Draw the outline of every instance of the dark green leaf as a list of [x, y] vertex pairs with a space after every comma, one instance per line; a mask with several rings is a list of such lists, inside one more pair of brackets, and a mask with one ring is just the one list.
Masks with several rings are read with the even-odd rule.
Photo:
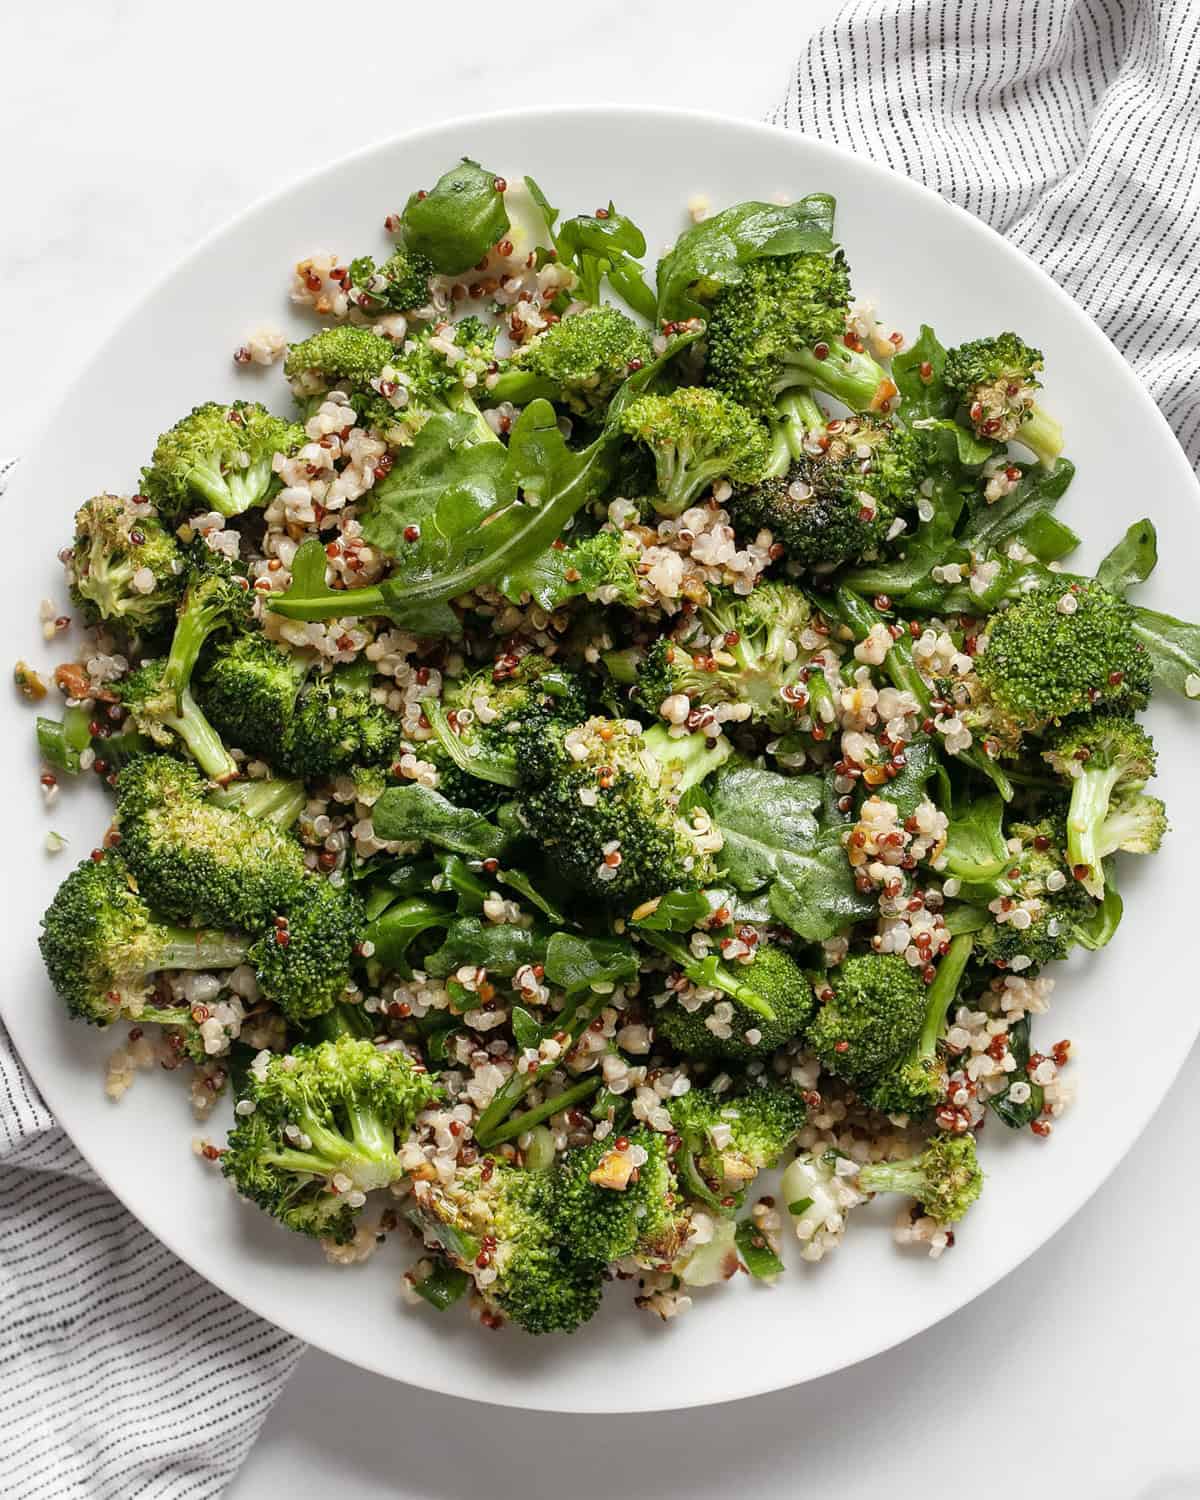
[[420, 841], [481, 859], [498, 857], [508, 844], [507, 838], [497, 827], [477, 812], [456, 807], [439, 793], [417, 784], [388, 788], [375, 803], [373, 811], [373, 827], [377, 837], [386, 841]]
[[927, 736], [918, 736], [904, 746], [905, 765], [881, 793], [888, 801], [896, 806], [902, 822], [913, 814], [920, 803], [926, 799], [928, 782], [942, 770], [941, 762], [934, 742]]
[[1115, 934], [1123, 915], [1123, 902], [1116, 885], [1116, 861], [1109, 859], [1104, 861], [1105, 889], [1103, 898], [1088, 921], [1076, 927], [1075, 934], [1080, 946], [1090, 951], [1096, 951], [1106, 946]]
[[536, 1049], [543, 1037], [543, 1026], [522, 1006], [514, 1006], [510, 1017], [514, 1037], [518, 1046], [522, 1049]]
[[438, 872], [432, 884], [432, 889], [439, 893], [448, 891], [453, 892], [456, 898], [457, 911], [461, 914], [481, 912], [485, 901], [490, 892], [490, 887], [474, 872], [460, 855], [447, 852], [440, 861]]
[[945, 929], [952, 936], [982, 931], [992, 920], [986, 908], [962, 902], [952, 902], [944, 908], [943, 917]]
[[787, 777], [753, 767], [736, 767], [718, 774], [712, 793], [713, 812], [725, 838], [720, 859], [729, 882], [746, 893], [767, 890], [771, 914], [806, 941], [821, 941], [871, 914], [875, 903], [857, 890], [841, 841], [841, 826], [822, 827], [816, 815], [823, 802], [824, 788], [817, 776]]
[[770, 1246], [765, 1237], [749, 1217], [738, 1222], [735, 1233], [735, 1243], [740, 1256], [748, 1272], [757, 1279], [772, 1279], [784, 1270], [783, 1262]]
[[494, 876], [497, 881], [515, 891], [530, 904], [543, 913], [556, 925], [564, 925], [567, 921], [567, 917], [559, 907], [533, 885], [532, 881], [519, 870], [498, 870]]
[[547, 945], [544, 963], [546, 980], [571, 995], [599, 985], [610, 987], [636, 978], [639, 967], [637, 955], [628, 941], [615, 938], [588, 938], [557, 930], [551, 936]]
[[[1029, 1079], [1026, 1068], [1031, 1052], [1029, 1016], [1026, 1016], [1008, 1027], [1008, 1047], [1018, 1065], [1004, 1093], [989, 1098], [988, 1105], [1007, 1127], [1014, 1129], [1024, 1128], [1040, 1116], [1044, 1105], [1044, 1089]], [[1012, 1084], [1021, 1080], [1030, 1084], [1030, 1097], [1021, 1104], [1010, 1100]]]
[[444, 943], [424, 960], [422, 967], [434, 977], [445, 978], [464, 966], [485, 968], [491, 976], [510, 977], [525, 964], [544, 963], [547, 941], [545, 932], [511, 925], [485, 923], [475, 916], [463, 916], [455, 919], [448, 928]]
[[1192, 623], [1135, 605], [1134, 633], [1149, 654], [1156, 681], [1173, 691], [1190, 699], [1200, 698], [1200, 624]]
[[427, 194], [413, 193], [407, 202], [402, 219], [406, 242], [411, 248], [427, 256], [440, 274], [455, 275], [472, 268], [507, 234], [510, 224], [502, 192], [497, 189], [498, 176], [466, 157], [443, 175]]
[[990, 505], [982, 502], [958, 540], [977, 554], [999, 550], [1004, 542], [1011, 540], [1024, 541], [1025, 531], [1031, 521], [1052, 510], [1065, 493], [1075, 473], [1074, 465], [1068, 459], [1061, 459], [1052, 471], [1039, 466], [1019, 466], [1024, 472], [1012, 492]]
[[964, 469], [976, 470], [998, 451], [999, 445], [993, 442], [979, 440], [966, 428], [951, 419], [926, 417], [911, 422], [914, 429], [927, 433], [935, 451], [941, 451], [945, 459]]
[[415, 1291], [439, 1311], [447, 1309], [462, 1297], [470, 1284], [470, 1278], [466, 1272], [439, 1259], [425, 1278], [411, 1282]]
[[722, 288], [735, 285], [742, 279], [745, 265], [761, 257], [807, 252], [829, 253], [833, 248], [834, 198], [825, 194], [813, 194], [787, 206], [752, 201], [733, 206], [685, 231], [657, 266], [657, 318], [672, 321], [704, 315], [706, 306]]
[[373, 958], [384, 970], [408, 977], [411, 973], [407, 955], [409, 946], [420, 933], [437, 926], [444, 927], [453, 920], [453, 914], [444, 908], [416, 896], [397, 900], [367, 926], [363, 936], [374, 946]]
[[696, 889], [679, 889], [670, 891], [658, 898], [654, 909], [643, 916], [633, 918], [634, 926], [661, 931], [688, 931], [710, 915], [711, 908], [707, 892]]
[[1156, 529], [1150, 519], [1143, 519], [1130, 526], [1123, 537], [1102, 561], [1096, 573], [1097, 582], [1124, 598], [1130, 588], [1145, 581], [1152, 573], [1158, 562]]
[[945, 873], [960, 880], [971, 882], [988, 881], [1004, 870], [1010, 859], [1003, 830], [1004, 802], [1000, 797], [984, 796], [972, 800], [960, 810], [956, 810], [950, 819], [945, 856]]
[[[945, 387], [944, 372], [946, 352], [930, 326], [922, 325], [918, 339], [909, 349], [895, 356], [890, 370], [901, 396], [901, 417], [907, 424], [922, 418], [947, 418], [953, 415], [955, 400]], [[922, 374], [922, 365], [929, 365], [928, 373]]]

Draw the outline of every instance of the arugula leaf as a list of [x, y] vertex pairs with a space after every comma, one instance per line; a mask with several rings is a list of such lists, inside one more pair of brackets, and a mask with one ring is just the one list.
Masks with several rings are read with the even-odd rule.
[[904, 746], [905, 765], [881, 793], [887, 801], [895, 805], [902, 822], [914, 813], [918, 805], [927, 798], [927, 783], [935, 777], [945, 778], [945, 773], [935, 744], [929, 736], [917, 736]]
[[[1053, 470], [1047, 470], [1038, 465], [1017, 465], [1022, 471], [1022, 477], [1008, 495], [990, 505], [980, 504], [960, 537], [961, 543], [977, 554], [999, 550], [1004, 542], [1013, 539], [1025, 542], [1030, 523], [1052, 511], [1065, 493], [1075, 474], [1075, 467], [1068, 459], [1060, 459]], [[1079, 542], [1074, 533], [1063, 527], [1061, 533], [1074, 539], [1072, 546]]]
[[978, 882], [991, 880], [1005, 869], [1010, 858], [1003, 830], [1004, 802], [998, 795], [974, 798], [962, 811], [956, 811], [950, 819], [945, 852], [945, 873], [960, 880]]
[[495, 879], [515, 891], [522, 897], [557, 925], [564, 925], [568, 920], [565, 914], [547, 897], [538, 890], [523, 872], [516, 870], [502, 870], [496, 870]]
[[438, 872], [430, 886], [436, 893], [451, 892], [455, 895], [458, 914], [481, 912], [490, 888], [469, 866], [459, 854], [446, 853], [441, 860]]
[[508, 839], [495, 825], [474, 810], [458, 808], [438, 792], [417, 784], [388, 788], [374, 804], [372, 820], [376, 837], [386, 841], [420, 841], [478, 858], [497, 858], [507, 847]]
[[1121, 539], [1102, 561], [1096, 572], [1096, 580], [1104, 587], [1124, 598], [1130, 588], [1145, 581], [1151, 575], [1158, 562], [1156, 529], [1150, 519], [1146, 518], [1132, 524]]
[[1135, 605], [1133, 630], [1136, 637], [1147, 648], [1156, 682], [1189, 699], [1200, 699], [1200, 624], [1187, 622], [1163, 613]]
[[453, 920], [453, 913], [420, 897], [408, 897], [395, 902], [365, 928], [363, 937], [374, 946], [373, 958], [386, 970], [408, 978], [412, 971], [406, 956], [410, 945], [419, 934], [433, 927], [446, 926]]
[[456, 275], [476, 265], [509, 231], [510, 222], [497, 175], [466, 157], [439, 178], [432, 191], [411, 194], [401, 217], [407, 246], [429, 258], [438, 273]]
[[787, 777], [751, 766], [719, 772], [712, 791], [713, 814], [725, 837], [721, 859], [727, 879], [740, 890], [752, 894], [766, 889], [771, 915], [807, 941], [822, 941], [872, 912], [873, 900], [857, 890], [841, 841], [841, 825], [819, 822], [816, 811], [822, 806], [824, 790], [820, 777]]
[[645, 282], [641, 258], [646, 252], [646, 237], [633, 221], [618, 212], [610, 201], [604, 219], [587, 214], [564, 221], [554, 238], [560, 259], [576, 271], [580, 281], [573, 294], [592, 305], [598, 303], [602, 279], [606, 278], [634, 311], [649, 320], [654, 320], [656, 309], [655, 294]]
[[536, 1049], [543, 1038], [544, 1029], [531, 1013], [522, 1006], [517, 1005], [512, 1008], [510, 1020], [515, 1041], [521, 1049], [531, 1048]]
[[[891, 366], [891, 374], [902, 398], [901, 409], [902, 420], [912, 425], [915, 418], [951, 418], [957, 403], [945, 385], [944, 374], [946, 351], [930, 326], [922, 324], [917, 341], [908, 349], [894, 356]], [[922, 374], [922, 365], [929, 365], [928, 373]]]
[[[1007, 1127], [1019, 1130], [1040, 1117], [1044, 1104], [1043, 1087], [1030, 1080], [1025, 1068], [1031, 1054], [1030, 1022], [1028, 1015], [1008, 1027], [1008, 1047], [1018, 1065], [1003, 1093], [988, 1098], [988, 1105]], [[1020, 1081], [1028, 1082], [1030, 1089], [1029, 1099], [1019, 1104], [1009, 1100], [1012, 1084]]]
[[964, 504], [962, 495], [953, 486], [941, 486], [934, 492], [935, 511], [930, 521], [921, 523], [911, 537], [903, 537], [896, 544], [904, 550], [894, 559], [860, 566], [842, 575], [842, 584], [867, 598], [882, 594], [898, 599], [905, 598], [930, 581], [931, 568], [952, 561], [966, 561], [969, 553], [952, 539]]
[[966, 469], [977, 469], [998, 451], [999, 446], [996, 442], [978, 440], [967, 428], [949, 418], [918, 418], [911, 423], [912, 429], [928, 434], [935, 451]]
[[835, 200], [828, 194], [812, 194], [787, 206], [751, 201], [734, 206], [686, 230], [657, 265], [657, 319], [676, 321], [704, 315], [705, 307], [720, 290], [742, 281], [745, 266], [757, 258], [807, 252], [829, 253], [834, 248], [833, 233]]
[[573, 995], [598, 985], [607, 989], [636, 978], [639, 968], [637, 955], [629, 942], [616, 938], [589, 938], [557, 930], [550, 936], [544, 961], [545, 977], [550, 983]]

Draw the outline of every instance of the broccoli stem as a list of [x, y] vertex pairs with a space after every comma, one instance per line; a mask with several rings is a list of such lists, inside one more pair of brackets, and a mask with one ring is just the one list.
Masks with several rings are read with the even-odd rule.
[[490, 1131], [485, 1140], [477, 1131], [476, 1140], [480, 1146], [488, 1148], [516, 1138], [544, 1122], [555, 1114], [574, 1106], [591, 1095], [600, 1085], [600, 1077], [593, 1075], [554, 1095], [528, 1110], [511, 1118], [498, 1128]]
[[943, 1030], [947, 1008], [953, 1003], [974, 946], [974, 936], [970, 933], [963, 933], [953, 938], [949, 948], [938, 964], [934, 981], [929, 987], [926, 1017], [917, 1043], [916, 1054], [917, 1058], [932, 1058]]
[[208, 800], [218, 807], [240, 811], [259, 821], [270, 823], [279, 828], [292, 827], [308, 800], [303, 781], [268, 778], [261, 780], [240, 780], [211, 794]]
[[1043, 467], [1052, 468], [1062, 451], [1064, 438], [1061, 424], [1036, 403], [1031, 410], [1032, 414], [1017, 431], [1015, 439], [1033, 453]]
[[875, 1193], [899, 1193], [922, 1201], [930, 1185], [920, 1155], [899, 1160], [874, 1162], [864, 1166], [857, 1176], [861, 1191]]
[[659, 515], [669, 518], [680, 516], [706, 487], [724, 477], [727, 467], [723, 459], [691, 464], [676, 457], [666, 458], [661, 451], [657, 452], [660, 498], [654, 499], [654, 508]]
[[188, 687], [199, 655], [223, 612], [221, 608], [214, 606], [206, 592], [201, 589], [198, 601], [187, 595], [179, 616], [163, 671], [162, 681], [164, 690], [174, 695], [177, 705], [182, 708], [182, 698]]
[[699, 784], [722, 764], [732, 752], [732, 746], [724, 736], [710, 743], [702, 733], [693, 733], [673, 738], [666, 725], [656, 724], [643, 733], [644, 746], [660, 763], [665, 774], [665, 784], [674, 795], [680, 796]]
[[162, 715], [162, 723], [177, 735], [208, 778], [222, 785], [239, 776], [239, 768], [193, 697], [186, 685], [177, 697], [179, 713]]
[[785, 474], [792, 464], [805, 456], [805, 442], [810, 432], [823, 430], [826, 424], [826, 416], [807, 389], [799, 387], [785, 392], [776, 403], [776, 417], [772, 424], [773, 434], [773, 447], [765, 476], [773, 477]]
[[358, 1189], [366, 1191], [385, 1185], [396, 1177], [394, 1132], [355, 1103], [347, 1109], [354, 1134], [348, 1139], [311, 1108], [303, 1108], [294, 1123], [311, 1144], [304, 1147], [279, 1147], [264, 1154], [264, 1160], [285, 1170], [311, 1174], [329, 1179], [336, 1173], [344, 1173]]
[[1068, 860], [1073, 867], [1087, 867], [1081, 882], [1090, 895], [1100, 900], [1104, 892], [1104, 877], [1101, 847], [1101, 835], [1113, 792], [1122, 775], [1121, 768], [1114, 766], [1090, 768], [1086, 765], [1074, 778], [1067, 820], [1067, 840]]
[[642, 927], [638, 934], [643, 940], [668, 956], [692, 982], [706, 987], [719, 989], [767, 1021], [776, 1021], [776, 1013], [771, 1005], [755, 990], [740, 979], [731, 967], [710, 957], [702, 960], [696, 958], [682, 942], [663, 933]]
[[895, 384], [880, 365], [867, 353], [851, 350], [842, 341], [826, 345], [827, 352], [824, 358], [818, 358], [812, 349], [799, 349], [790, 353], [785, 362], [791, 375], [784, 385], [803, 384], [831, 396], [855, 412], [883, 410], [896, 391]]
[[226, 516], [237, 513], [230, 508], [231, 499], [229, 482], [222, 473], [219, 466], [192, 464], [185, 469], [182, 475], [182, 480], [184, 484], [194, 489], [210, 503], [213, 509]]
[[441, 746], [458, 767], [472, 777], [509, 788], [519, 787], [521, 780], [514, 753], [504, 757], [475, 748], [477, 753], [472, 753], [468, 745], [450, 725], [440, 702], [430, 699], [422, 703], [422, 708]]
[[[238, 935], [211, 929], [195, 929], [174, 926], [163, 929], [164, 936], [155, 969], [170, 970], [198, 970], [235, 968], [244, 962], [251, 944], [249, 940]], [[183, 1011], [181, 1019], [191, 1013]]]

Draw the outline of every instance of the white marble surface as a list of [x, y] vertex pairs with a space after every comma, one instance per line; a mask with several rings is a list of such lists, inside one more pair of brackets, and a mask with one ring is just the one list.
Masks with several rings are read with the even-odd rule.
[[[1040, 1492], [1099, 1500], [1189, 1500], [1200, 1495], [1200, 1448], [1194, 1402], [1200, 1335], [1194, 1268], [1200, 1204], [1187, 1163], [1200, 1136], [1200, 1067], [1194, 1057], [1150, 1129], [1096, 1200], [1038, 1256], [954, 1320], [865, 1365], [791, 1392], [708, 1411], [642, 1418], [552, 1418], [454, 1403], [371, 1377], [315, 1352], [305, 1357], [230, 1493], [238, 1500], [270, 1495], [458, 1500], [570, 1493], [575, 1500], [628, 1496], [712, 1500], [736, 1492], [777, 1500], [803, 1493], [971, 1494], [982, 1500]], [[0, 102], [7, 194], [0, 220], [0, 454], [21, 451], [76, 349], [89, 352], [153, 278], [205, 233], [263, 193], [359, 146], [440, 118], [527, 103], [654, 102], [757, 118], [775, 101], [803, 35], [836, 9], [836, 0], [610, 0], [606, 6], [524, 7], [498, 27], [495, 7], [463, 0], [434, 28], [399, 5], [373, 11], [312, 0], [212, 0], [200, 7], [142, 0], [50, 0], [5, 11], [5, 80]]]

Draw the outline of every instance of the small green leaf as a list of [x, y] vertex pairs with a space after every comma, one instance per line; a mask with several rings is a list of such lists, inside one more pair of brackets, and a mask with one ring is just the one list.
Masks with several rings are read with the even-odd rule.
[[610, 987], [636, 978], [639, 968], [637, 955], [629, 942], [615, 938], [589, 938], [557, 930], [551, 936], [547, 945], [544, 965], [546, 980], [572, 995], [602, 984]]
[[1096, 572], [1096, 581], [1124, 599], [1130, 588], [1145, 581], [1151, 575], [1158, 562], [1156, 529], [1150, 519], [1143, 519], [1130, 526], [1122, 538], [1103, 560]]
[[456, 807], [438, 792], [417, 784], [388, 788], [374, 805], [372, 822], [376, 836], [385, 841], [420, 841], [481, 859], [498, 857], [508, 845], [507, 837], [480, 813]]
[[664, 893], [657, 901], [653, 909], [642, 916], [631, 918], [636, 927], [662, 931], [688, 931], [710, 915], [710, 902], [705, 891], [697, 889], [678, 889]]
[[901, 396], [901, 419], [910, 424], [919, 419], [952, 417], [956, 401], [946, 387], [944, 379], [946, 352], [931, 327], [922, 324], [918, 339], [911, 347], [892, 358], [891, 372]]
[[799, 1216], [806, 1212], [812, 1206], [814, 1201], [812, 1197], [806, 1196], [790, 1202], [787, 1206], [787, 1210], [790, 1215]]
[[423, 1279], [413, 1281], [414, 1290], [439, 1311], [447, 1309], [462, 1297], [470, 1284], [470, 1278], [465, 1271], [440, 1260], [435, 1262], [432, 1271]]
[[456, 275], [473, 267], [508, 233], [510, 222], [496, 174], [467, 157], [443, 175], [428, 193], [413, 193], [408, 200], [402, 218], [406, 243], [414, 250], [428, 257], [440, 274]]

